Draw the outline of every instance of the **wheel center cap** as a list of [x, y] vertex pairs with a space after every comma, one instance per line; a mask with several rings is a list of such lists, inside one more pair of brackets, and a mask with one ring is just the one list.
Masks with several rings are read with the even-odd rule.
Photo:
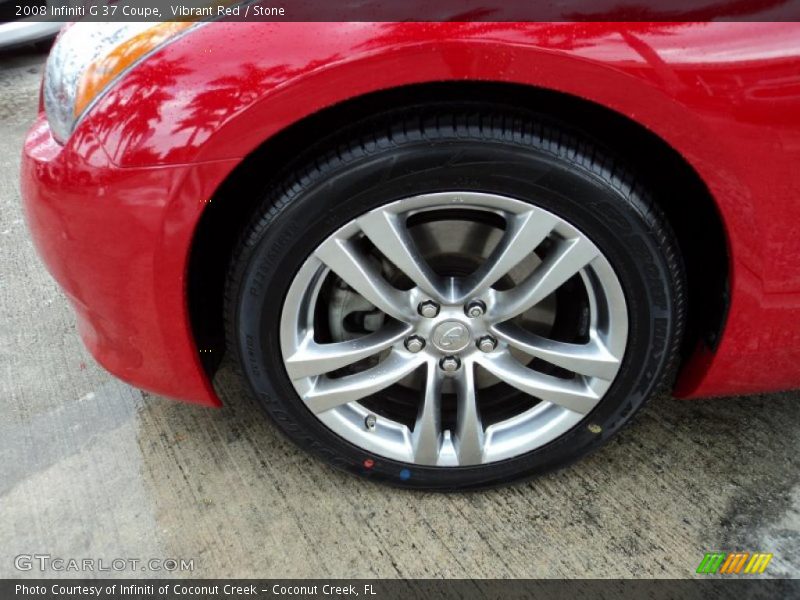
[[454, 353], [462, 350], [470, 343], [470, 333], [467, 327], [463, 324], [457, 321], [452, 320], [443, 322], [436, 326], [433, 331], [431, 338], [435, 347], [444, 352], [449, 353]]

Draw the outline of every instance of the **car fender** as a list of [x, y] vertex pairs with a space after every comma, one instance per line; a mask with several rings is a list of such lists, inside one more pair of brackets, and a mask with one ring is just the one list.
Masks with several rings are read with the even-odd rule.
[[[717, 204], [728, 236], [732, 278], [730, 320], [713, 359], [707, 354], [690, 363], [681, 393], [689, 395], [756, 389], [766, 382], [755, 371], [768, 344], [784, 330], [787, 317], [800, 316], [800, 268], [797, 263], [765, 261], [765, 239], [781, 245], [783, 255], [800, 256], [800, 241], [787, 224], [800, 217], [800, 208], [789, 200], [799, 187], [795, 166], [800, 149], [800, 113], [797, 109], [800, 30], [796, 24], [726, 23], [553, 23], [211, 23], [167, 45], [134, 68], [100, 99], [81, 127], [90, 127], [114, 163], [122, 168], [177, 164], [236, 163], [276, 134], [319, 110], [368, 93], [409, 85], [445, 81], [492, 81], [522, 84], [574, 95], [625, 115], [662, 138], [696, 170]], [[202, 211], [171, 207], [164, 231], [193, 230]], [[797, 380], [787, 361], [786, 368], [771, 376], [769, 387], [778, 388]], [[730, 370], [742, 361], [743, 342], [755, 361], [730, 382]], [[800, 358], [800, 343], [783, 335], [789, 355]], [[206, 190], [220, 185], [226, 169], [213, 169], [216, 181], [199, 186]], [[787, 220], [779, 224], [771, 221], [778, 210]], [[126, 109], [136, 101], [136, 112]]]

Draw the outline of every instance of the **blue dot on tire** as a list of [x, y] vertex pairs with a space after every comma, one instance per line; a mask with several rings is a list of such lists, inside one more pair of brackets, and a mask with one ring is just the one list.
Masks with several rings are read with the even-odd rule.
[[400, 476], [401, 480], [405, 480], [404, 481], [409, 479], [411, 475], [411, 473], [409, 469], [402, 469], [400, 473]]

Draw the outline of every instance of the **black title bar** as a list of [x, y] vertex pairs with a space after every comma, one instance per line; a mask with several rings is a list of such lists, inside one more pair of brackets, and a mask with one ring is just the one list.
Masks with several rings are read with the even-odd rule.
[[243, 1], [229, 0], [0, 0], [0, 22], [27, 19], [38, 21], [181, 21], [222, 19], [233, 21], [431, 21], [644, 21], [667, 22], [709, 21], [795, 21], [800, 19], [800, 0], [469, 0], [247, 0]]

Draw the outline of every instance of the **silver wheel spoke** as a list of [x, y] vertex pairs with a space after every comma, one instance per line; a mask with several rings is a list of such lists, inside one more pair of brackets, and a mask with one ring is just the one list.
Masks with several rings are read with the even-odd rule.
[[398, 215], [385, 210], [375, 210], [358, 219], [358, 225], [371, 242], [397, 267], [404, 273], [424, 292], [440, 302], [446, 301], [444, 282], [432, 271], [424, 258], [420, 254], [403, 221]]
[[412, 435], [413, 455], [416, 463], [427, 465], [436, 465], [439, 455], [442, 437], [441, 424], [441, 406], [442, 378], [434, 361], [429, 361], [426, 374], [426, 382], [423, 401], [420, 407]]
[[608, 381], [614, 378], [620, 366], [620, 360], [609, 351], [596, 336], [592, 336], [587, 344], [579, 344], [567, 343], [548, 339], [532, 333], [512, 323], [504, 323], [491, 327], [492, 331], [497, 337], [528, 355], [544, 360], [551, 364], [581, 375], [598, 377]]
[[454, 443], [459, 465], [481, 464], [483, 457], [484, 431], [477, 404], [475, 389], [474, 370], [472, 365], [466, 365], [460, 370], [456, 380], [457, 392], [457, 419]]
[[335, 379], [319, 378], [310, 391], [304, 395], [303, 399], [312, 412], [319, 414], [338, 406], [361, 399], [377, 392], [395, 383], [416, 369], [423, 362], [421, 357], [408, 357], [394, 352], [378, 365], [357, 374]]
[[526, 367], [521, 364], [506, 351], [495, 355], [480, 356], [475, 359], [485, 369], [508, 384], [530, 395], [540, 399], [563, 407], [581, 414], [586, 414], [596, 405], [600, 398], [581, 378], [566, 380], [540, 373]]
[[496, 306], [493, 310], [494, 315], [504, 321], [524, 312], [540, 302], [581, 270], [599, 254], [596, 247], [585, 238], [579, 237], [560, 242], [557, 246], [534, 271], [531, 275], [513, 289], [496, 293]]
[[534, 251], [554, 228], [558, 221], [556, 217], [543, 211], [533, 210], [514, 216], [508, 220], [508, 227], [501, 241], [486, 261], [466, 282], [463, 289], [462, 301], [470, 298], [489, 288]]
[[412, 326], [396, 322], [392, 322], [382, 329], [360, 338], [348, 341], [324, 344], [318, 344], [313, 339], [313, 334], [309, 333], [300, 345], [297, 351], [285, 361], [289, 378], [294, 379], [327, 373], [346, 366], [385, 350], [400, 340], [412, 330]]
[[405, 294], [390, 285], [381, 274], [379, 269], [349, 241], [331, 237], [318, 247], [315, 254], [321, 261], [333, 271], [346, 283], [377, 308], [387, 314], [401, 321], [410, 321], [411, 314]]

